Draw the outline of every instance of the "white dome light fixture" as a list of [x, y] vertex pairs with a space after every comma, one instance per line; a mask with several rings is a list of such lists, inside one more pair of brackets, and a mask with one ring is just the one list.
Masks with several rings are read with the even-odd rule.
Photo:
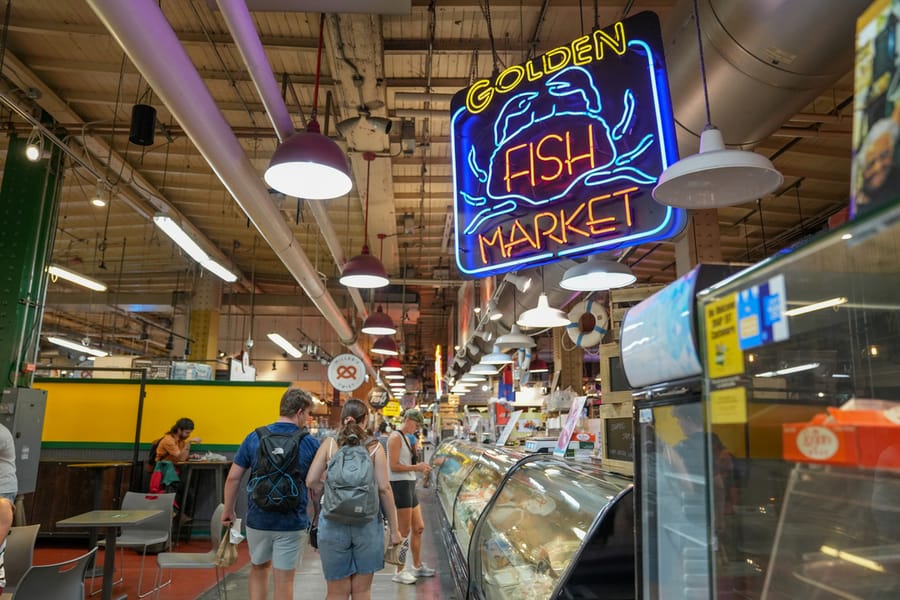
[[566, 314], [559, 309], [550, 306], [549, 301], [546, 294], [542, 292], [539, 296], [537, 306], [524, 312], [519, 317], [516, 323], [521, 327], [530, 328], [560, 327], [568, 325], [570, 322]]
[[775, 191], [783, 182], [783, 176], [766, 157], [751, 151], [726, 149], [722, 134], [711, 122], [710, 108], [698, 6], [694, 0], [693, 9], [706, 114], [706, 125], [701, 134], [699, 152], [675, 163], [663, 172], [652, 192], [653, 199], [662, 204], [676, 207], [694, 209], [709, 209], [735, 205], [758, 199]]
[[495, 345], [492, 352], [481, 357], [479, 364], [488, 365], [501, 365], [510, 364], [513, 362], [510, 356], [501, 352], [499, 348]]
[[534, 348], [536, 344], [533, 338], [523, 333], [517, 324], [514, 323], [509, 333], [499, 336], [495, 343], [497, 348], [503, 351]]
[[626, 264], [612, 260], [605, 259], [596, 254], [590, 256], [585, 263], [578, 264], [566, 270], [559, 284], [561, 288], [573, 291], [600, 291], [623, 287], [634, 283], [637, 278]]

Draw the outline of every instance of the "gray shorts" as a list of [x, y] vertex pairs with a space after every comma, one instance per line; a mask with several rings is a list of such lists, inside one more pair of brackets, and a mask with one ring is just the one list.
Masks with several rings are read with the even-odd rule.
[[247, 527], [246, 531], [251, 563], [255, 565], [261, 565], [271, 561], [274, 568], [281, 570], [294, 570], [302, 553], [302, 549], [307, 544], [308, 532], [304, 530], [298, 531], [280, 531], [258, 530]]

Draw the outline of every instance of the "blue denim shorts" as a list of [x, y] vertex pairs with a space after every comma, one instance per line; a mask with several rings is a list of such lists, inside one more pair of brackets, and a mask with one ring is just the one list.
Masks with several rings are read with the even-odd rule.
[[318, 533], [319, 551], [325, 579], [331, 581], [342, 579], [355, 574], [371, 574], [384, 568], [384, 529], [381, 519], [373, 518], [369, 523], [358, 525], [349, 525], [328, 520], [323, 516], [318, 523]]

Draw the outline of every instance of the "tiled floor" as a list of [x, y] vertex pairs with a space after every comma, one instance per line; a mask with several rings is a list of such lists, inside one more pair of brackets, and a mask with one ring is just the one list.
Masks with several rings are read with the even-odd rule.
[[[392, 599], [403, 600], [456, 600], [445, 550], [440, 540], [436, 500], [432, 492], [420, 492], [426, 526], [423, 548], [423, 561], [438, 570], [436, 577], [420, 579], [415, 585], [398, 584], [391, 581], [393, 570], [392, 566], [376, 574], [371, 595], [374, 600]], [[158, 597], [164, 600], [217, 600], [214, 573], [210, 570], [172, 571], [173, 583], [162, 589]], [[324, 599], [326, 588], [317, 551], [306, 546], [295, 580], [295, 600]], [[250, 569], [246, 543], [239, 546], [239, 558], [235, 565], [229, 568], [226, 577], [226, 587], [229, 600], [248, 600], [247, 577]], [[34, 558], [34, 564], [47, 564], [69, 559], [84, 553], [88, 549], [81, 544], [64, 546], [50, 541], [39, 539]], [[137, 586], [141, 555], [126, 549], [125, 554], [125, 582], [116, 585], [114, 598], [126, 594], [129, 599], [137, 598]], [[210, 549], [209, 540], [196, 540], [179, 544], [176, 551], [193, 552], [206, 552]], [[156, 574], [155, 556], [148, 555], [143, 589], [149, 586]], [[101, 578], [94, 579], [95, 588], [100, 586]], [[98, 594], [86, 597], [95, 600], [101, 598]], [[90, 588], [90, 580], [86, 580], [86, 588]], [[102, 563], [102, 554], [98, 559], [98, 564]]]

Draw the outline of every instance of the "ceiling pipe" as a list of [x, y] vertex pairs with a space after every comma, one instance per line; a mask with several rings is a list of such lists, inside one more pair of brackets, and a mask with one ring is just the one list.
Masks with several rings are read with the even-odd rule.
[[371, 374], [376, 373], [371, 360], [337, 305], [322, 283], [316, 270], [298, 244], [280, 212], [271, 201], [266, 187], [218, 108], [195, 67], [157, 4], [151, 0], [135, 0], [125, 3], [118, 0], [88, 0], [91, 7], [173, 115], [181, 124], [188, 136], [229, 191], [234, 199], [336, 333], [341, 342], [364, 362]]
[[[280, 142], [283, 142], [295, 133], [293, 122], [254, 24], [245, 0], [217, 0], [219, 8], [238, 50], [265, 108], [267, 114]], [[334, 259], [340, 269], [347, 261], [339, 238], [327, 213], [324, 202], [306, 202]], [[368, 317], [368, 312], [358, 289], [350, 288], [348, 292], [363, 321]], [[327, 119], [324, 130], [327, 134]]]

